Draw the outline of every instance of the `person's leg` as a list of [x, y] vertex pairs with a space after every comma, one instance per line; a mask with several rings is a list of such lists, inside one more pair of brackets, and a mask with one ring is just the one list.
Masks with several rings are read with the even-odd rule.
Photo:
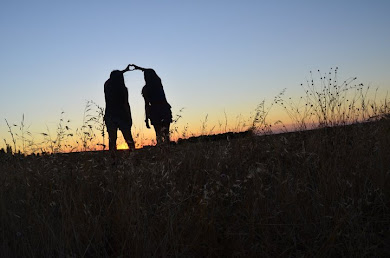
[[130, 151], [136, 150], [135, 149], [135, 145], [131, 132], [131, 128], [127, 128], [125, 129], [121, 130], [121, 131]]
[[158, 145], [163, 143], [162, 125], [160, 124], [153, 124], [155, 130], [156, 136], [156, 144]]
[[109, 150], [112, 151], [116, 151], [117, 147], [116, 148], [117, 132], [117, 128], [115, 127], [107, 127], [107, 130], [109, 138]]
[[161, 125], [161, 130], [160, 128], [161, 134], [162, 143], [168, 144], [170, 141], [169, 133], [170, 133], [169, 131], [170, 123], [163, 122]]

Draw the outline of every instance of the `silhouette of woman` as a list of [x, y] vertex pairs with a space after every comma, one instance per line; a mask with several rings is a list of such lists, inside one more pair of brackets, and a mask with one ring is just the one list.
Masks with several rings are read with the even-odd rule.
[[131, 65], [136, 69], [140, 70], [144, 72], [145, 85], [142, 90], [142, 94], [145, 101], [145, 113], [146, 117], [145, 122], [147, 128], [150, 128], [149, 123], [149, 119], [154, 127], [156, 135], [157, 144], [169, 143], [169, 129], [172, 118], [171, 107], [166, 98], [162, 83], [160, 78], [153, 69], [147, 68], [143, 68], [135, 65]]
[[112, 71], [109, 79], [105, 82], [104, 87], [106, 106], [104, 119], [106, 124], [109, 138], [109, 150], [116, 151], [117, 130], [120, 129], [131, 152], [135, 147], [131, 132], [132, 122], [130, 107], [128, 100], [128, 90], [125, 84], [123, 74], [128, 71], [130, 71], [130, 64], [125, 69], [121, 71], [117, 70]]

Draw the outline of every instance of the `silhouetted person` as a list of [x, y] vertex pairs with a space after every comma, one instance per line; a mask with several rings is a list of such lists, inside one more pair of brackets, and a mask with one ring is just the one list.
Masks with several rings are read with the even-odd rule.
[[128, 146], [130, 151], [135, 149], [135, 147], [131, 132], [132, 122], [130, 107], [128, 100], [128, 90], [125, 85], [123, 74], [128, 71], [130, 71], [130, 64], [125, 69], [121, 71], [117, 70], [112, 71], [109, 79], [105, 82], [104, 87], [106, 106], [104, 119], [106, 124], [109, 138], [109, 150], [116, 150], [117, 130], [120, 129], [123, 135]]
[[169, 143], [169, 129], [172, 119], [171, 106], [167, 101], [161, 80], [154, 70], [147, 68], [143, 68], [135, 65], [131, 65], [136, 69], [141, 70], [144, 72], [145, 85], [142, 90], [142, 94], [145, 101], [145, 111], [146, 117], [145, 122], [147, 128], [150, 128], [149, 123], [149, 119], [154, 127], [156, 134], [156, 138], [157, 144]]

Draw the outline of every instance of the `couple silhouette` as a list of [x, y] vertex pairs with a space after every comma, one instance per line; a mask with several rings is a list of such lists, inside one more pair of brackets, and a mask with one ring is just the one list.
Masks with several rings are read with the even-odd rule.
[[106, 105], [105, 114], [104, 118], [106, 125], [109, 138], [109, 150], [116, 150], [117, 130], [121, 130], [130, 151], [135, 149], [134, 141], [131, 133], [132, 119], [130, 107], [128, 99], [128, 90], [125, 84], [123, 74], [128, 71], [139, 70], [144, 73], [145, 85], [142, 89], [142, 93], [145, 103], [145, 123], [147, 128], [150, 129], [149, 119], [153, 126], [156, 134], [157, 144], [169, 143], [169, 128], [172, 121], [171, 105], [167, 102], [161, 80], [154, 70], [149, 68], [143, 68], [133, 64], [129, 64], [123, 71], [115, 70], [111, 72], [110, 77], [104, 84], [104, 89]]

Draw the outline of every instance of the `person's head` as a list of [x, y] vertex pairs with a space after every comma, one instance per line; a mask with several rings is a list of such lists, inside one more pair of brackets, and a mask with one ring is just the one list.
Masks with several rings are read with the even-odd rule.
[[123, 73], [121, 71], [117, 70], [113, 70], [110, 74], [110, 80], [116, 84], [124, 84], [124, 80]]
[[145, 83], [148, 85], [154, 86], [152, 85], [162, 86], [161, 80], [160, 78], [153, 69], [145, 69], [144, 74]]

